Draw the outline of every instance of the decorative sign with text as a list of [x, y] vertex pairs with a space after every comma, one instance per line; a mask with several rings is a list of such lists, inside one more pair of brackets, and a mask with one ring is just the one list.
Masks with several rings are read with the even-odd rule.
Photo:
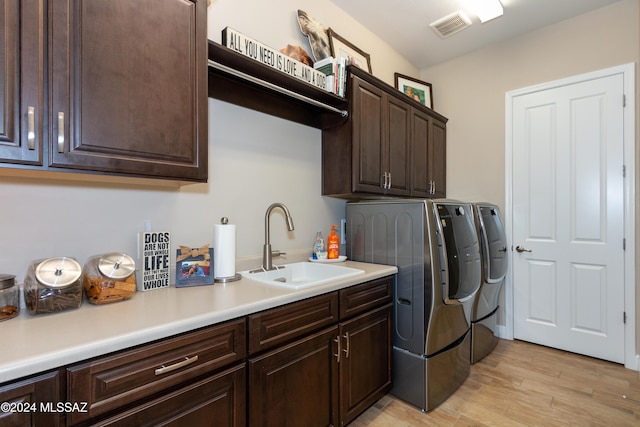
[[170, 232], [144, 232], [139, 234], [140, 261], [138, 265], [140, 266], [139, 277], [136, 288], [140, 291], [144, 291], [168, 287], [170, 284]]
[[323, 73], [274, 49], [254, 40], [235, 30], [227, 26], [222, 32], [222, 43], [228, 48], [232, 50], [277, 70], [297, 78], [326, 91], [326, 75]]

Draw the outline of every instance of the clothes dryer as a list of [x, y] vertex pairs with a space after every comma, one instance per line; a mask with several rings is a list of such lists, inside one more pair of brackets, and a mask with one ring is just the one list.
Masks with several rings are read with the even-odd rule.
[[475, 224], [482, 255], [482, 282], [473, 302], [471, 313], [471, 364], [476, 363], [490, 353], [495, 347], [499, 340], [495, 333], [500, 293], [503, 286], [508, 267], [507, 246], [504, 224], [498, 206], [488, 203], [474, 203]]

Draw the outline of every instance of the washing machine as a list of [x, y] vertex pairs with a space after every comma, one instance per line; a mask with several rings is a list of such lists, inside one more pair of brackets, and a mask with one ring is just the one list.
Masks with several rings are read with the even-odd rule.
[[481, 282], [481, 258], [472, 204], [451, 200], [391, 199], [347, 203], [347, 255], [350, 260], [398, 266], [398, 272], [394, 284], [393, 350], [393, 386], [391, 394], [425, 411], [430, 411], [446, 400], [463, 383], [470, 373], [470, 320], [464, 307], [471, 304]]
[[496, 335], [496, 325], [500, 293], [503, 287], [508, 265], [507, 246], [504, 223], [498, 206], [488, 203], [474, 203], [473, 206], [475, 223], [481, 250], [482, 268], [480, 287], [474, 298], [471, 311], [471, 364], [478, 362], [492, 351], [500, 340]]

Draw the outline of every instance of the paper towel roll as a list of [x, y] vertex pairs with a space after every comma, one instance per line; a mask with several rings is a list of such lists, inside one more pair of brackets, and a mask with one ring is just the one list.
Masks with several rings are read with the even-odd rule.
[[215, 224], [213, 236], [214, 258], [214, 278], [227, 278], [235, 275], [236, 236], [236, 226], [232, 224]]

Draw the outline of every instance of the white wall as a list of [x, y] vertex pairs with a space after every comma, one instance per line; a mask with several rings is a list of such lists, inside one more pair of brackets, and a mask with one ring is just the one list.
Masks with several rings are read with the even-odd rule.
[[[636, 0], [623, 0], [616, 3], [455, 59], [421, 71], [421, 78], [433, 84], [434, 102], [440, 113], [450, 118], [447, 127], [447, 196], [464, 200], [483, 200], [496, 203], [504, 209], [505, 197], [505, 93], [520, 88], [606, 68], [640, 61], [640, 2]], [[636, 307], [640, 306], [640, 293], [636, 292]], [[636, 212], [640, 212], [640, 198], [636, 199]], [[502, 312], [498, 323], [505, 324]], [[640, 334], [640, 321], [636, 320], [637, 330]], [[640, 277], [636, 264], [636, 278]], [[636, 93], [636, 105], [640, 105]], [[639, 80], [636, 74], [636, 88]], [[636, 242], [640, 247], [640, 238]]]
[[[238, 227], [237, 257], [260, 256], [264, 239], [264, 217], [267, 206], [276, 201], [284, 202], [291, 212], [297, 230], [288, 234], [282, 215], [276, 210], [272, 215], [272, 248], [292, 251], [309, 249], [317, 227], [326, 235], [331, 225], [344, 216], [344, 201], [321, 196], [321, 134], [318, 130], [210, 99], [209, 108], [209, 182], [178, 188], [144, 187], [137, 184], [102, 184], [85, 182], [81, 176], [72, 181], [60, 181], [47, 178], [14, 178], [0, 175], [0, 273], [14, 273], [21, 282], [31, 260], [56, 256], [73, 256], [82, 264], [90, 256], [111, 251], [120, 251], [136, 255], [136, 233], [142, 230], [145, 220], [150, 220], [154, 229], [171, 231], [173, 246], [182, 245], [196, 247], [212, 242], [212, 227], [225, 215]], [[308, 47], [297, 25], [296, 10], [301, 8], [371, 54], [374, 74], [393, 85], [393, 67], [406, 74], [417, 75], [416, 69], [327, 0], [280, 0], [276, 2], [225, 0], [214, 0], [209, 9], [208, 37], [219, 43], [222, 28], [229, 26], [271, 47], [280, 48], [289, 43]]]
[[447, 191], [449, 196], [466, 200], [480, 199], [497, 203], [504, 208], [505, 188], [505, 92], [536, 84], [610, 67], [638, 61], [640, 56], [639, 0], [623, 0], [611, 5], [452, 60], [421, 71], [421, 78], [433, 84], [434, 100], [438, 112], [449, 118], [447, 125]]

